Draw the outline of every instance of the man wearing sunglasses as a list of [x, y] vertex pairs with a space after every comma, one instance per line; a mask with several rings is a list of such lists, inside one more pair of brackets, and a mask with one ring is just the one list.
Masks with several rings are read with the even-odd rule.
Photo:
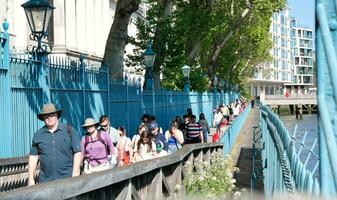
[[38, 180], [40, 183], [54, 180], [62, 178], [80, 175], [80, 166], [82, 158], [81, 152], [79, 135], [76, 130], [65, 124], [59, 123], [58, 119], [60, 118], [62, 111], [57, 109], [54, 104], [44, 104], [41, 111], [37, 116], [45, 125], [36, 132], [33, 137], [31, 150], [30, 150], [28, 166], [28, 186], [35, 185], [35, 181], [34, 179], [38, 161], [40, 160], [40, 170]]
[[[111, 126], [110, 121], [107, 115], [102, 115], [100, 118], [99, 123], [100, 121], [101, 130], [102, 130], [108, 133], [108, 135], [110, 135], [112, 142], [115, 148], [115, 152], [118, 152], [117, 145], [120, 140], [120, 136], [118, 130], [115, 128]], [[111, 166], [111, 167], [115, 167], [117, 164], [117, 156], [113, 157], [115, 158], [109, 158]]]

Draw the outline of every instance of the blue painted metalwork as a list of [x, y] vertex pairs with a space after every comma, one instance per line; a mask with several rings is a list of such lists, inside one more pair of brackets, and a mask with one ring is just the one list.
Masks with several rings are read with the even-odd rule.
[[316, 39], [317, 64], [318, 102], [319, 109], [321, 114], [319, 119], [320, 129], [319, 139], [320, 153], [320, 186], [322, 195], [326, 197], [335, 196], [337, 193], [337, 158], [335, 154], [337, 151], [337, 140], [336, 131], [337, 127], [336, 123], [337, 97], [337, 77], [336, 79], [337, 69], [336, 47], [337, 45], [336, 41], [337, 31], [336, 12], [337, 2], [332, 0], [317, 0], [316, 3], [317, 28]]
[[9, 35], [8, 31], [9, 25], [6, 19], [2, 25], [4, 31], [2, 34], [0, 31], [0, 44], [1, 42], [0, 51], [0, 111], [0, 128], [1, 126], [0, 137], [2, 138], [0, 141], [0, 151], [3, 155], [7, 157], [11, 156], [11, 150], [12, 146], [11, 143], [11, 139], [7, 134], [12, 132], [11, 126], [12, 122], [12, 115], [11, 108], [8, 106], [12, 100], [10, 93], [10, 87], [11, 79], [10, 75], [9, 54]]
[[[308, 192], [309, 194], [313, 194], [317, 197], [320, 191], [317, 179], [314, 175], [315, 170], [317, 169], [319, 158], [313, 151], [316, 142], [309, 148], [305, 143], [307, 132], [301, 141], [296, 138], [296, 128], [292, 137], [284, 126], [282, 122], [275, 113], [272, 112], [269, 107], [263, 106], [261, 108], [260, 122], [260, 126], [262, 133], [263, 148], [261, 154], [263, 162], [263, 171], [265, 191], [265, 195], [268, 197], [288, 191], [293, 191]], [[307, 163], [311, 156], [313, 156], [317, 159], [316, 167], [311, 171], [306, 168]], [[300, 156], [304, 149], [308, 153], [304, 163], [301, 161]], [[297, 152], [295, 148], [295, 143], [299, 143], [299, 149]]]
[[110, 116], [112, 125], [116, 126], [123, 125], [127, 128], [129, 136], [135, 135], [142, 114], [146, 113], [155, 115], [159, 124], [164, 130], [168, 128], [169, 121], [176, 116], [184, 114], [189, 106], [196, 114], [203, 112], [210, 123], [213, 117], [213, 108], [223, 102], [227, 103], [239, 96], [233, 93], [226, 94], [222, 93], [206, 93], [161, 91], [142, 91], [140, 83], [126, 77], [124, 83], [109, 83], [108, 69], [91, 65], [81, 57], [77, 59], [72, 59], [65, 57], [45, 56], [28, 54], [24, 52], [10, 52], [8, 45], [8, 25], [6, 21], [3, 25], [5, 31], [1, 36], [0, 61], [0, 104], [1, 108], [0, 119], [0, 130], [4, 130], [0, 134], [4, 134], [0, 142], [0, 157], [8, 157], [21, 156], [28, 153], [34, 132], [44, 124], [35, 117], [44, 102], [53, 102], [58, 107], [63, 109], [61, 120], [72, 124], [74, 128], [83, 133], [80, 126], [87, 117], [99, 118], [103, 114]]

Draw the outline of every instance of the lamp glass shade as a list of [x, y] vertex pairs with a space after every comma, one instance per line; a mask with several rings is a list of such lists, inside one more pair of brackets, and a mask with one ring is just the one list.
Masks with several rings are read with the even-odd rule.
[[182, 72], [184, 76], [184, 77], [188, 78], [190, 74], [190, 70], [191, 68], [189, 66], [185, 65], [182, 67]]
[[155, 56], [154, 54], [150, 55], [148, 55], [144, 54], [144, 62], [146, 67], [148, 67], [152, 68], [154, 64]]
[[31, 0], [21, 5], [24, 9], [30, 28], [33, 34], [36, 33], [40, 33], [44, 34], [47, 30], [47, 29], [52, 12], [56, 8], [52, 6], [45, 0]]

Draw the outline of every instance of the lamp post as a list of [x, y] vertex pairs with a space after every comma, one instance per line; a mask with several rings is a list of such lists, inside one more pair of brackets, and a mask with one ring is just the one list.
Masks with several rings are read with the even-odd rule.
[[182, 71], [184, 78], [184, 90], [185, 92], [189, 92], [190, 83], [189, 79], [190, 71], [191, 68], [189, 66], [185, 65], [182, 67]]
[[145, 79], [145, 85], [144, 89], [147, 90], [152, 90], [153, 88], [153, 66], [155, 58], [155, 54], [153, 50], [152, 49], [151, 44], [152, 43], [148, 42], [146, 49], [143, 54], [144, 58], [144, 63], [146, 68]]
[[42, 89], [43, 94], [43, 103], [49, 103], [51, 100], [49, 82], [49, 71], [48, 54], [51, 53], [51, 47], [47, 44], [42, 44], [42, 39], [46, 39], [48, 35], [47, 29], [48, 27], [49, 21], [55, 7], [49, 4], [47, 0], [30, 0], [25, 3], [21, 5], [24, 9], [28, 22], [31, 32], [30, 39], [37, 41], [37, 46], [31, 45], [27, 46], [27, 51], [33, 54], [33, 58], [34, 56], [38, 60], [40, 65], [41, 65], [39, 73], [39, 85]]
[[218, 80], [216, 76], [214, 76], [213, 83], [213, 92], [217, 92], [217, 88]]
[[30, 38], [37, 41], [37, 46], [28, 45], [27, 50], [32, 53], [43, 54], [52, 52], [51, 51], [51, 47], [48, 45], [42, 44], [42, 40], [43, 38], [47, 38], [48, 35], [47, 30], [50, 18], [52, 14], [55, 7], [49, 4], [47, 0], [31, 0], [21, 5], [24, 9], [32, 34], [31, 33]]

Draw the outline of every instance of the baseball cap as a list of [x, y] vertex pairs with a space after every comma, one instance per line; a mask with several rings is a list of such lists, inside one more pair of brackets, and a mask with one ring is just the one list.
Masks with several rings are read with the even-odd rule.
[[158, 128], [158, 124], [156, 122], [152, 122], [150, 125], [150, 129], [153, 129]]

